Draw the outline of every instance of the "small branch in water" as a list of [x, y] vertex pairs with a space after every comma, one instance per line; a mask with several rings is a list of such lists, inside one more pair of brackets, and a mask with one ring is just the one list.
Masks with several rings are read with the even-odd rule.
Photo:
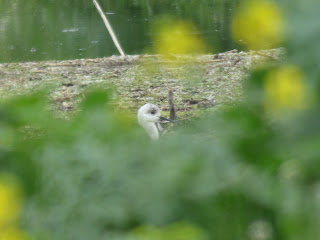
[[121, 55], [121, 56], [125, 56], [125, 55], [114, 33], [110, 24], [102, 10], [100, 6], [96, 0], [93, 0], [93, 2], [96, 7], [106, 26], [109, 33], [116, 47]]
[[232, 49], [234, 50], [230, 50], [226, 52], [224, 52], [225, 54], [228, 53], [237, 53], [239, 51], [236, 49]]
[[[161, 64], [169, 64], [167, 65], [179, 63], [180, 64], [190, 64], [191, 61], [187, 60], [171, 60], [173, 61], [165, 60], [159, 60], [158, 61], [157, 56], [141, 56], [140, 59], [142, 60], [149, 58], [155, 58], [150, 60], [148, 59], [148, 61], [143, 61], [144, 64], [155, 64], [155, 62]], [[207, 60], [198, 60], [196, 59], [192, 62], [197, 63], [204, 63], [202, 64], [209, 63], [218, 62], [222, 62], [225, 61], [221, 59]]]
[[279, 59], [271, 55], [262, 53], [261, 52], [257, 52], [254, 54], [258, 55], [273, 59], [273, 60], [277, 60]]
[[169, 100], [170, 114], [170, 118], [171, 120], [175, 120], [176, 118], [176, 112], [174, 104], [174, 101], [173, 92], [171, 88], [169, 91]]

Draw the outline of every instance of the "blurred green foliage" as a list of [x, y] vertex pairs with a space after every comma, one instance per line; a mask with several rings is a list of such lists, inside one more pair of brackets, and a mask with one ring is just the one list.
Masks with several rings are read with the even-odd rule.
[[299, 68], [304, 74], [303, 80], [311, 101], [307, 108], [296, 111], [284, 112], [274, 115], [267, 111], [264, 104], [265, 99], [264, 82], [270, 67], [253, 72], [247, 82], [245, 92], [247, 99], [236, 106], [221, 108], [174, 130], [172, 134], [163, 137], [157, 142], [151, 142], [143, 131], [137, 125], [134, 118], [116, 112], [109, 103], [107, 92], [93, 91], [87, 94], [77, 115], [69, 120], [60, 119], [47, 109], [45, 93], [18, 97], [1, 104], [0, 110], [0, 151], [1, 171], [14, 174], [20, 181], [26, 196], [20, 224], [34, 239], [134, 239], [138, 240], [155, 239], [191, 240], [196, 239], [256, 239], [315, 240], [320, 234], [320, 183], [319, 160], [320, 154], [319, 67], [319, 55], [320, 24], [317, 13], [320, 2], [282, 1], [280, 5], [286, 20], [286, 39], [284, 43], [289, 52], [287, 62]]

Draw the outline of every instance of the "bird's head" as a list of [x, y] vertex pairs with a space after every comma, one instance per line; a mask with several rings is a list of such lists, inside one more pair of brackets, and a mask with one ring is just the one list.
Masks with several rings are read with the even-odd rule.
[[160, 108], [153, 104], [148, 103], [144, 105], [138, 110], [138, 114], [137, 116], [139, 124], [144, 125], [142, 124], [149, 123], [156, 123], [160, 121]]

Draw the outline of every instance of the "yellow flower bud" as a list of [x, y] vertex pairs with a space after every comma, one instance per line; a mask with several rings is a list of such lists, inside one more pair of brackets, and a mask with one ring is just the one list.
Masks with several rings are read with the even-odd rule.
[[292, 65], [285, 65], [277, 69], [272, 70], [267, 74], [264, 82], [264, 86], [266, 98], [265, 103], [266, 109], [271, 111], [294, 110], [300, 110], [306, 108], [306, 89], [305, 84], [303, 78], [303, 74], [301, 70], [297, 67]]
[[1, 176], [0, 179], [0, 226], [10, 224], [14, 222], [18, 219], [20, 213], [21, 203], [21, 195], [18, 186], [9, 178], [8, 178]]
[[170, 58], [174, 55], [180, 55], [197, 53], [201, 53], [204, 49], [204, 45], [202, 40], [195, 32], [195, 28], [192, 23], [184, 21], [162, 21], [160, 20], [157, 24], [156, 33], [154, 38], [154, 42], [153, 46], [155, 53], [165, 56], [166, 58]]
[[276, 4], [271, 1], [265, 0], [251, 0], [245, 3], [243, 8], [234, 16], [231, 26], [231, 30], [232, 34], [234, 40], [246, 46], [248, 50], [266, 49], [276, 47], [278, 46], [282, 39], [283, 25], [283, 21], [282, 14], [279, 8]]

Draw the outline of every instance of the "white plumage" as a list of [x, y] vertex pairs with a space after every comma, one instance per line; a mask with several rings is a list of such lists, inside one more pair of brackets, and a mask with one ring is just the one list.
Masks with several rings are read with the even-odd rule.
[[160, 120], [165, 120], [170, 121], [170, 120], [160, 116], [160, 108], [153, 104], [148, 103], [144, 105], [138, 110], [137, 119], [138, 117], [138, 122], [145, 130], [152, 140], [156, 140], [159, 139], [159, 131], [157, 127], [157, 122], [158, 124]]

